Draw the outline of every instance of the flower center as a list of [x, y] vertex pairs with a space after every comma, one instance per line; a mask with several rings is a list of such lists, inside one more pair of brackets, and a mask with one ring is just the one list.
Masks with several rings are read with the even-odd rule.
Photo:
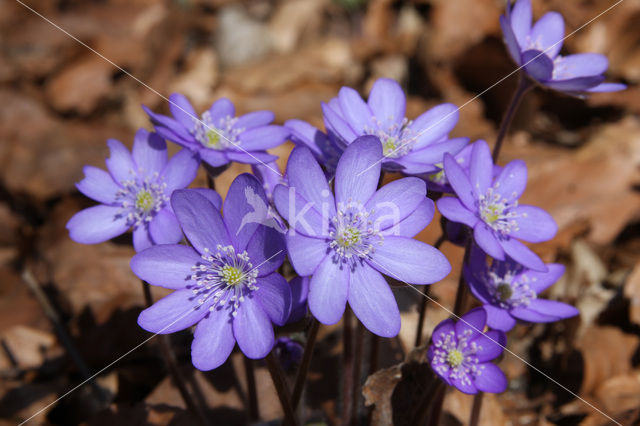
[[497, 286], [496, 291], [497, 294], [499, 299], [503, 302], [507, 301], [508, 300], [512, 297], [513, 293], [513, 289], [512, 289], [510, 284], [506, 283], [502, 283]]
[[218, 149], [222, 148], [221, 147], [221, 140], [220, 131], [216, 131], [212, 129], [206, 131], [206, 142], [205, 146], [209, 148]]
[[228, 116], [221, 118], [215, 123], [209, 111], [205, 111], [202, 115], [201, 119], [194, 119], [194, 126], [190, 131], [197, 141], [201, 143], [204, 147], [216, 150], [224, 150], [238, 145], [238, 135], [245, 130], [234, 127], [239, 118]]
[[452, 367], [458, 367], [463, 363], [464, 359], [464, 355], [459, 350], [455, 349], [454, 349], [449, 352], [447, 356], [447, 360], [448, 364]]
[[471, 384], [471, 378], [479, 376], [484, 367], [479, 364], [477, 353], [482, 350], [482, 346], [478, 345], [475, 341], [470, 342], [472, 331], [468, 329], [461, 334], [457, 334], [453, 331], [435, 336], [433, 336], [433, 357], [431, 361], [432, 366], [440, 375], [449, 377], [458, 380], [466, 384]]
[[116, 194], [116, 202], [121, 205], [120, 214], [127, 217], [130, 226], [136, 227], [142, 224], [150, 222], [153, 218], [169, 201], [169, 197], [165, 193], [166, 185], [158, 175], [158, 173], [154, 173], [152, 177], [147, 177], [142, 180], [138, 178], [123, 182], [123, 186]]
[[521, 274], [522, 267], [515, 264], [505, 272], [504, 269], [505, 263], [496, 263], [496, 266], [492, 265], [492, 269], [488, 271], [486, 280], [488, 291], [493, 299], [493, 303], [503, 309], [509, 309], [528, 306], [531, 300], [537, 298], [537, 293], [529, 286], [530, 280], [526, 274]]
[[135, 204], [136, 208], [147, 212], [153, 207], [154, 201], [153, 195], [146, 189], [141, 189], [138, 193], [136, 197], [136, 202]]
[[430, 174], [427, 177], [430, 181], [435, 182], [441, 184], [445, 184], [446, 182], [446, 178], [444, 170], [443, 165], [442, 163], [436, 163], [433, 165], [437, 167], [440, 169], [438, 172]]
[[344, 248], [349, 248], [355, 246], [359, 242], [361, 238], [360, 233], [360, 229], [350, 227], [344, 230], [343, 230], [341, 234], [337, 237], [336, 242], [337, 240], [338, 245]]
[[199, 298], [197, 302], [201, 305], [212, 298], [211, 311], [217, 306], [231, 305], [232, 315], [236, 316], [238, 307], [246, 295], [259, 288], [255, 285], [258, 272], [251, 263], [247, 252], [237, 253], [233, 246], [225, 246], [217, 245], [215, 255], [209, 249], [205, 248], [200, 261], [192, 267], [191, 280], [196, 283], [190, 287], [195, 295]]
[[382, 244], [383, 237], [378, 230], [374, 229], [373, 225], [369, 218], [372, 212], [364, 211], [362, 205], [357, 203], [350, 203], [344, 208], [339, 208], [337, 214], [332, 219], [330, 223], [329, 238], [329, 247], [335, 252], [335, 261], [351, 262], [353, 267], [358, 258], [363, 259], [369, 257], [375, 248], [374, 244]]
[[410, 152], [417, 139], [409, 127], [411, 122], [405, 117], [400, 124], [395, 123], [385, 128], [383, 123], [377, 117], [373, 117], [373, 126], [367, 126], [363, 129], [365, 134], [377, 136], [380, 140], [383, 148], [383, 156], [390, 158], [397, 158], [405, 155]]
[[228, 265], [226, 265], [221, 269], [221, 273], [222, 281], [224, 282], [229, 286], [233, 286], [237, 285], [241, 283], [243, 279], [243, 271], [236, 267]]
[[495, 231], [502, 235], [507, 235], [519, 229], [516, 219], [519, 216], [512, 210], [519, 205], [517, 200], [511, 201], [504, 198], [498, 193], [494, 191], [494, 187], [490, 187], [485, 195], [479, 196], [479, 213], [482, 220]]

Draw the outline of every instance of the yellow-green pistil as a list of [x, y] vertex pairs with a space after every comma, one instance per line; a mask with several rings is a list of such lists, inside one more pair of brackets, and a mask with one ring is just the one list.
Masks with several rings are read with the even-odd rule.
[[449, 352], [446, 359], [448, 364], [453, 368], [459, 367], [463, 363], [464, 359], [464, 355], [460, 351], [456, 349], [453, 349], [449, 351]]
[[206, 138], [207, 140], [206, 145], [208, 148], [219, 149], [221, 148], [221, 139], [220, 132], [212, 129], [210, 129], [206, 131]]
[[513, 294], [513, 290], [510, 284], [504, 283], [502, 283], [497, 286], [497, 293], [500, 300], [504, 302], [505, 301], [509, 300], [512, 296]]
[[235, 286], [241, 283], [245, 277], [243, 271], [236, 267], [228, 265], [225, 265], [221, 270], [222, 279], [227, 285], [231, 286]]
[[392, 137], [390, 137], [386, 139], [386, 140], [383, 144], [383, 152], [385, 156], [394, 154], [396, 150], [396, 139]]
[[135, 205], [136, 208], [145, 212], [149, 212], [154, 206], [154, 199], [152, 194], [148, 190], [143, 189], [138, 192], [136, 196], [136, 200]]
[[359, 229], [351, 227], [345, 229], [340, 236], [337, 241], [339, 245], [345, 248], [349, 248], [354, 246], [359, 242], [361, 238], [361, 234]]

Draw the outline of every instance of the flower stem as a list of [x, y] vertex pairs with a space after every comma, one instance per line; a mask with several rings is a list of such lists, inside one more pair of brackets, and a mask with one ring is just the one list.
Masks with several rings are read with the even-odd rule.
[[358, 425], [359, 406], [360, 394], [360, 379], [362, 359], [363, 352], [364, 334], [365, 329], [362, 323], [356, 319], [357, 325], [356, 329], [353, 374], [351, 416], [350, 425]]
[[[196, 416], [201, 424], [208, 425], [209, 423], [202, 408], [194, 401], [180, 372], [176, 358], [167, 335], [159, 334], [157, 336], [162, 353], [165, 360], [171, 376], [188, 410]], [[146, 306], [150, 307], [153, 303], [150, 286], [147, 282], [141, 280]]]
[[346, 425], [350, 420], [351, 416], [351, 412], [353, 371], [352, 335], [351, 324], [351, 311], [347, 306], [343, 318], [343, 368], [342, 373], [343, 377], [342, 388], [342, 395], [343, 399], [342, 408], [343, 411], [341, 424]]
[[313, 316], [311, 324], [309, 329], [301, 362], [296, 377], [295, 383], [292, 394], [291, 404], [294, 410], [296, 409], [300, 400], [305, 383], [313, 352], [319, 328], [319, 322]]
[[[424, 425], [429, 417], [434, 417], [428, 415], [437, 409], [440, 410], [437, 404], [442, 405], [442, 401], [439, 393], [441, 389], [444, 389], [445, 385], [442, 381], [434, 376], [432, 376], [431, 381], [423, 393], [420, 401], [417, 405], [418, 409], [414, 414], [409, 424], [415, 426], [420, 426]], [[431, 420], [427, 424], [432, 425]], [[437, 415], [438, 419], [439, 415]]]
[[379, 336], [373, 333], [370, 333], [370, 348], [369, 371], [369, 375], [373, 374], [377, 371], [378, 363], [379, 346], [380, 338]]
[[464, 268], [467, 264], [469, 259], [471, 247], [472, 239], [469, 235], [465, 249], [463, 261], [461, 268], [459, 279], [458, 287], [453, 311], [453, 315], [459, 317], [462, 313], [464, 309], [466, 299], [467, 289], [464, 276]]
[[[424, 322], [426, 315], [426, 308], [429, 300], [427, 296], [429, 291], [429, 286], [425, 286], [424, 289], [425, 296], [421, 295], [418, 324], [417, 326], [414, 346], [416, 347], [420, 346], [422, 339], [423, 332]], [[433, 246], [438, 250], [446, 239], [444, 232], [443, 233]]]
[[515, 91], [501, 123], [496, 140], [492, 155], [494, 163], [497, 161], [502, 145], [502, 143], [510, 126], [511, 122], [520, 103], [526, 93], [533, 87], [533, 83], [529, 79], [524, 73], [520, 73], [518, 85], [516, 91]]
[[249, 417], [252, 422], [258, 421], [260, 417], [259, 410], [256, 387], [255, 374], [253, 360], [243, 356], [247, 385], [248, 400], [249, 410]]
[[483, 392], [479, 392], [474, 395], [473, 403], [472, 408], [471, 414], [469, 422], [469, 426], [477, 426], [479, 421], [481, 408], [482, 408], [483, 397], [484, 393]]
[[285, 376], [279, 363], [272, 350], [265, 358], [268, 369], [277, 392], [285, 417], [285, 423], [292, 426], [297, 426], [298, 424], [291, 402], [291, 398]]

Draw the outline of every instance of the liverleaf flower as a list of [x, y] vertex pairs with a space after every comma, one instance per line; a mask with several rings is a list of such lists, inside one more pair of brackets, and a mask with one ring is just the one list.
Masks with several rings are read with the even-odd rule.
[[504, 167], [497, 177], [493, 178], [493, 163], [488, 145], [483, 140], [474, 144], [469, 163], [468, 175], [450, 154], [444, 157], [444, 170], [456, 197], [445, 197], [438, 200], [436, 205], [443, 216], [452, 221], [462, 223], [473, 229], [474, 240], [487, 254], [496, 259], [503, 260], [508, 256], [530, 269], [546, 271], [546, 267], [539, 257], [518, 240], [533, 242], [542, 242], [553, 238], [557, 231], [557, 225], [550, 215], [538, 207], [527, 205], [520, 205], [518, 201], [526, 186], [527, 170], [525, 163], [520, 160], [513, 160]]
[[517, 65], [522, 66], [527, 75], [543, 86], [572, 95], [578, 96], [593, 92], [610, 92], [624, 90], [627, 86], [617, 83], [605, 83], [604, 74], [608, 67], [608, 60], [604, 55], [593, 53], [572, 54], [565, 56], [560, 55], [564, 34], [564, 21], [562, 15], [556, 12], [549, 12], [544, 15], [532, 26], [532, 12], [530, 0], [518, 0], [512, 8], [508, 3], [506, 15], [499, 17], [506, 45], [510, 55]]
[[[122, 234], [133, 227], [133, 244], [136, 251], [141, 251], [155, 244], [178, 243], [182, 238], [182, 232], [169, 202], [172, 192], [186, 187], [195, 179], [199, 163], [197, 159], [189, 150], [181, 150], [169, 160], [165, 141], [156, 134], [140, 128], [135, 136], [132, 154], [120, 141], [112, 139], [107, 141], [110, 151], [110, 156], [106, 161], [108, 172], [88, 165], [84, 168], [85, 178], [76, 185], [80, 192], [101, 204], [81, 211], [75, 214], [66, 225], [72, 240], [85, 244], [93, 244], [103, 242]], [[218, 195], [214, 193], [219, 207], [221, 203]]]
[[455, 127], [459, 116], [457, 107], [452, 104], [441, 104], [427, 111], [411, 122], [405, 117], [406, 97], [400, 85], [392, 79], [380, 78], [373, 85], [366, 103], [353, 88], [343, 87], [340, 91], [338, 97], [333, 99], [327, 104], [322, 104], [325, 124], [327, 131], [343, 141], [343, 145], [348, 145], [362, 135], [374, 135], [380, 140], [383, 156], [383, 170], [398, 171], [408, 175], [438, 172], [435, 164], [441, 163], [444, 153], [456, 154], [468, 143], [469, 138], [459, 138], [449, 139], [448, 134]]
[[475, 297], [482, 302], [487, 313], [487, 325], [495, 330], [510, 331], [515, 325], [517, 320], [534, 323], [543, 323], [557, 321], [578, 315], [579, 311], [573, 306], [557, 301], [542, 299], [537, 296], [558, 280], [563, 274], [565, 269], [563, 265], [554, 263], [547, 265], [549, 271], [543, 272], [530, 270], [510, 260], [502, 261], [493, 260], [490, 267], [487, 263], [485, 254], [475, 246], [470, 253], [469, 264], [464, 266], [465, 279]]
[[180, 190], [173, 194], [171, 202], [181, 227], [191, 246], [177, 245], [162, 245], [154, 246], [134, 256], [130, 266], [137, 276], [153, 285], [176, 290], [142, 312], [137, 323], [147, 331], [164, 334], [171, 333], [196, 325], [191, 352], [193, 365], [200, 370], [209, 370], [218, 367], [228, 358], [236, 343], [248, 358], [264, 358], [274, 346], [274, 333], [272, 323], [283, 326], [289, 317], [291, 308], [291, 291], [287, 282], [277, 271], [285, 256], [284, 236], [277, 230], [256, 222], [247, 223], [240, 229], [242, 218], [252, 210], [245, 197], [247, 187], [267, 202], [261, 184], [250, 174], [243, 174], [234, 179], [223, 206], [224, 218], [216, 207], [196, 190]]
[[269, 124], [274, 120], [274, 114], [269, 111], [256, 111], [235, 118], [235, 108], [229, 99], [222, 98], [213, 103], [200, 117], [185, 96], [175, 93], [169, 97], [169, 107], [173, 117], [170, 117], [155, 113], [145, 106], [143, 108], [150, 118], [158, 134], [171, 141], [198, 153], [202, 161], [215, 168], [223, 166], [231, 162], [252, 164], [273, 162], [277, 157], [267, 153], [266, 149], [275, 147], [283, 143], [289, 135], [289, 131], [283, 127]]
[[337, 165], [335, 180], [335, 195], [331, 192], [325, 174], [307, 147], [296, 147], [290, 156], [287, 167], [288, 186], [280, 185], [274, 190], [274, 201], [279, 213], [289, 222], [289, 230], [286, 237], [288, 252], [293, 267], [300, 276], [310, 276], [308, 302], [311, 313], [323, 324], [333, 324], [339, 321], [345, 309], [347, 301], [357, 317], [371, 332], [384, 337], [396, 336], [400, 328], [400, 315], [394, 295], [382, 274], [413, 284], [431, 284], [444, 278], [450, 271], [451, 267], [445, 256], [435, 248], [412, 238], [430, 222], [434, 213], [434, 204], [426, 195], [426, 183], [419, 178], [409, 177], [394, 181], [376, 191], [382, 167], [378, 161], [383, 151], [378, 137], [362, 136], [348, 146]]
[[331, 132], [325, 133], [308, 123], [304, 121], [296, 119], [285, 121], [285, 127], [291, 131], [290, 139], [297, 145], [305, 146], [310, 149], [316, 159], [325, 169], [330, 177], [334, 175], [338, 160], [346, 147], [344, 141]]
[[490, 361], [501, 355], [506, 342], [506, 336], [502, 331], [493, 330], [483, 333], [486, 323], [486, 312], [481, 308], [476, 308], [463, 315], [459, 321], [455, 322], [451, 319], [444, 320], [435, 328], [432, 334], [432, 342], [427, 353], [428, 360], [434, 372], [446, 383], [467, 394], [475, 394], [479, 392], [500, 393], [506, 390], [507, 384], [507, 379], [499, 367]]

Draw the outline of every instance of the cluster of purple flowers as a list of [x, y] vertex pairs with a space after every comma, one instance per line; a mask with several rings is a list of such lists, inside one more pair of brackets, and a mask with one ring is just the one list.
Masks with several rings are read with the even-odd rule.
[[[145, 109], [156, 131], [138, 130], [131, 153], [119, 141], [109, 140], [108, 172], [86, 166], [84, 179], [76, 185], [82, 193], [102, 204], [77, 213], [67, 224], [72, 240], [87, 244], [102, 242], [133, 229], [133, 273], [150, 284], [175, 291], [141, 312], [137, 323], [152, 333], [169, 333], [195, 326], [192, 348], [193, 365], [205, 371], [222, 365], [237, 344], [248, 358], [264, 358], [277, 344], [273, 327], [302, 320], [309, 312], [323, 324], [337, 324], [348, 305], [365, 327], [381, 337], [397, 336], [401, 326], [400, 311], [386, 276], [409, 285], [433, 284], [451, 273], [450, 263], [439, 250], [413, 238], [433, 220], [436, 204], [427, 195], [427, 189], [441, 193], [436, 206], [470, 249], [462, 274], [481, 306], [463, 315], [456, 324], [450, 318], [435, 327], [427, 357], [435, 373], [447, 383], [467, 393], [504, 391], [508, 382], [493, 360], [502, 354], [507, 332], [518, 322], [550, 322], [577, 315], [576, 308], [538, 296], [564, 273], [562, 265], [545, 263], [521, 241], [537, 243], [553, 238], [558, 228], [550, 215], [540, 208], [518, 203], [526, 187], [527, 167], [518, 159], [500, 167], [494, 164], [487, 142], [448, 137], [458, 121], [458, 108], [451, 104], [438, 105], [411, 121], [405, 117], [406, 97], [398, 82], [383, 78], [375, 82], [366, 102], [353, 88], [343, 87], [337, 97], [322, 105], [326, 132], [299, 120], [288, 120], [284, 126], [273, 125], [274, 114], [264, 110], [236, 117], [233, 103], [221, 98], [200, 116], [182, 94], [170, 96], [170, 117]], [[530, 0], [518, 0], [501, 20], [508, 51], [530, 78], [547, 87], [569, 93], [618, 90], [623, 86], [603, 83], [606, 58], [593, 54], [559, 56], [563, 32], [562, 17], [550, 12], [532, 27]], [[232, 162], [253, 164], [253, 174], [242, 174], [233, 181], [225, 201], [212, 189], [188, 189], [202, 162], [209, 173]], [[282, 177], [267, 150], [290, 139], [296, 144]], [[286, 257], [298, 275], [288, 283], [280, 272]], [[379, 185], [384, 171], [405, 175], [383, 186]], [[279, 350], [300, 355], [299, 346], [280, 340]], [[184, 148], [168, 160], [166, 140]]]

